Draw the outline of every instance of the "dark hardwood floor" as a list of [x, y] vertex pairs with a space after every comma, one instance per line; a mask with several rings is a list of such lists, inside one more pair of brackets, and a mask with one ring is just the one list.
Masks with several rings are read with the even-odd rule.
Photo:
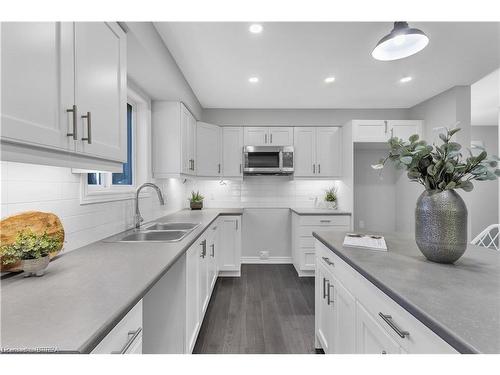
[[315, 353], [314, 344], [314, 278], [299, 278], [293, 266], [288, 264], [264, 265], [242, 265], [241, 278], [228, 277], [218, 278], [193, 353], [254, 353], [258, 354], [277, 353]]

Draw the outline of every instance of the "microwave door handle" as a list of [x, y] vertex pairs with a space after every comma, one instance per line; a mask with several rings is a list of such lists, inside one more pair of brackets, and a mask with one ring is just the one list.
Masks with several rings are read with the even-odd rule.
[[283, 169], [283, 152], [281, 151], [279, 151], [279, 170], [282, 171]]

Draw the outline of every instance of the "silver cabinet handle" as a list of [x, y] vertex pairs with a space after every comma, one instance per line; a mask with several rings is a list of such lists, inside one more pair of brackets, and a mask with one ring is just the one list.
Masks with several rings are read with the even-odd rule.
[[206, 240], [203, 240], [200, 244], [201, 247], [202, 245], [202, 249], [200, 257], [203, 258], [205, 258], [206, 254]]
[[332, 220], [327, 220], [323, 219], [325, 220], [320, 220], [320, 223], [330, 223], [331, 221]]
[[195, 159], [192, 159], [192, 170], [195, 171]]
[[239, 224], [237, 219], [235, 222], [235, 228], [237, 232], [239, 228]]
[[112, 351], [111, 354], [125, 354], [132, 344], [142, 331], [142, 327], [140, 327], [136, 329], [138, 330], [133, 331], [129, 331], [128, 334], [129, 338], [123, 347], [118, 351]]
[[327, 294], [326, 293], [326, 283], [330, 282], [327, 279], [323, 278], [323, 299], [326, 298]]
[[402, 330], [393, 322], [392, 317], [391, 315], [387, 315], [382, 313], [383, 312], [379, 312], [379, 316], [398, 334], [401, 338], [405, 338], [405, 337], [410, 335], [411, 334], [407, 331]]
[[386, 135], [387, 134], [388, 128], [388, 121], [386, 121], [388, 120], [384, 121], [385, 131]]
[[239, 172], [241, 175], [242, 171], [242, 165], [240, 162], [239, 168]]
[[[333, 294], [333, 288], [334, 288], [333, 284], [330, 284], [329, 282], [328, 287], [327, 300], [327, 304], [329, 305], [334, 302], [333, 298], [331, 298]], [[332, 290], [332, 294], [331, 292]]]
[[210, 246], [212, 250], [211, 253], [211, 257], [214, 257], [215, 255], [215, 244], [211, 244]]
[[322, 173], [321, 172], [321, 167], [319, 163], [318, 165], [318, 174]]
[[267, 134], [265, 134], [265, 142], [267, 145]]
[[316, 172], [315, 168], [316, 170], [315, 165], [315, 164], [313, 164], [313, 174], [317, 173]]
[[218, 167], [218, 172], [220, 175], [221, 171], [221, 165], [219, 162]]
[[73, 140], [77, 140], [77, 121], [78, 123], [77, 116], [77, 106], [75, 105], [73, 105], [71, 109], [67, 109], [66, 112], [69, 113], [71, 112], [72, 114], [72, 129], [73, 127], [72, 133], [67, 133], [67, 136], [72, 136], [73, 138]]
[[87, 137], [82, 137], [81, 140], [83, 141], [87, 141], [89, 145], [90, 144], [92, 143], [91, 130], [91, 112], [87, 112], [87, 114], [86, 115], [82, 115], [81, 118], [86, 119], [87, 119]]
[[330, 259], [326, 257], [322, 257], [322, 258], [325, 262], [326, 263], [329, 265], [334, 266], [334, 262], [330, 261]]
[[272, 136], [272, 132], [270, 135], [270, 143], [272, 144], [273, 143]]

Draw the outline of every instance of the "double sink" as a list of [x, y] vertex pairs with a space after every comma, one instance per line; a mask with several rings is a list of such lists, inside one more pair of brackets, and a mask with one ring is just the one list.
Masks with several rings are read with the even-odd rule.
[[127, 231], [111, 238], [106, 242], [175, 242], [180, 241], [199, 226], [199, 223], [193, 223], [171, 222], [167, 223], [157, 222], [145, 224], [143, 228], [136, 229], [131, 231]]

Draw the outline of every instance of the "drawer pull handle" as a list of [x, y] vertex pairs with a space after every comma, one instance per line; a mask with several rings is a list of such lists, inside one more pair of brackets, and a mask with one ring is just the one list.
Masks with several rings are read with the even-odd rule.
[[142, 327], [140, 327], [136, 329], [138, 330], [133, 331], [129, 331], [128, 334], [129, 338], [121, 350], [110, 352], [113, 354], [125, 354], [132, 344], [142, 331]]
[[211, 253], [211, 257], [215, 257], [215, 244], [211, 244], [210, 246], [212, 250]]
[[72, 129], [73, 127], [72, 133], [67, 133], [67, 136], [72, 136], [73, 138], [73, 140], [77, 140], [77, 121], [78, 123], [77, 116], [77, 111], [78, 113], [77, 106], [75, 105], [73, 105], [71, 109], [67, 109], [66, 112], [68, 113], [72, 113]]
[[325, 262], [326, 263], [329, 265], [334, 266], [334, 262], [330, 261], [329, 258], [325, 257], [322, 257], [322, 258]]
[[82, 141], [86, 141], [89, 143], [87, 144], [92, 144], [92, 138], [91, 131], [92, 125], [91, 116], [91, 112], [87, 112], [87, 114], [81, 116], [82, 119], [86, 119], [87, 121], [87, 137], [82, 137], [81, 139]]
[[393, 322], [392, 317], [391, 315], [387, 315], [382, 313], [383, 312], [379, 312], [379, 316], [398, 334], [401, 338], [405, 338], [405, 337], [410, 335], [411, 334], [407, 331], [404, 331], [402, 330]]
[[328, 305], [333, 304], [334, 300], [333, 299], [330, 291], [332, 291], [332, 295], [333, 293], [333, 288], [334, 288], [333, 284], [329, 284], [328, 287], [327, 299], [327, 303]]
[[329, 223], [332, 221], [330, 220], [320, 220], [321, 223]]
[[326, 283], [330, 283], [328, 282], [330, 281], [324, 278], [323, 279], [323, 299], [327, 297], [326, 288]]

